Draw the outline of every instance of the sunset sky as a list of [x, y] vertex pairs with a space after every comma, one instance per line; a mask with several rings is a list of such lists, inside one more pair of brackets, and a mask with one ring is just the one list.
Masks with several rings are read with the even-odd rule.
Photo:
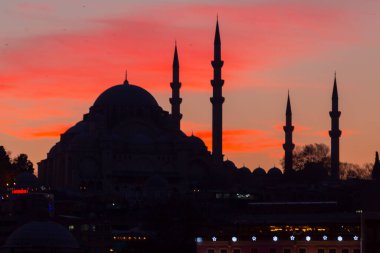
[[208, 146], [211, 141], [211, 92], [213, 41], [217, 13], [219, 17], [222, 46], [224, 93], [224, 154], [239, 167], [244, 165], [252, 169], [258, 166], [268, 169], [274, 165], [279, 166], [284, 138], [283, 129], [287, 93], [290, 89], [295, 129], [294, 141], [297, 146], [312, 143], [329, 143], [328, 131], [330, 127], [329, 113], [334, 74], [336, 70], [342, 116], [341, 161], [357, 163], [373, 162], [375, 151], [380, 148], [380, 1], [328, 0], [288, 1], [252, 0], [248, 1], [178, 0], [173, 1], [77, 0], [56, 1], [50, 0], [0, 0], [0, 145], [4, 145], [12, 154], [27, 153], [35, 163], [44, 158], [51, 146], [59, 140], [59, 135], [82, 118], [99, 94], [109, 87], [122, 82], [127, 68], [129, 82], [140, 86], [152, 93], [163, 108], [170, 112], [169, 103], [172, 59], [175, 39], [178, 45], [182, 87], [181, 91], [183, 120], [182, 127], [185, 133], [201, 136]]

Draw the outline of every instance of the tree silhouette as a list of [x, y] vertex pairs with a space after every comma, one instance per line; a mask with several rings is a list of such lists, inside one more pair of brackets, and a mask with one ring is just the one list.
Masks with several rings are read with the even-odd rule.
[[[297, 146], [293, 152], [293, 170], [298, 171], [303, 170], [307, 164], [312, 164], [316, 165], [316, 163], [319, 167], [330, 168], [330, 163], [329, 148], [326, 144], [320, 143], [313, 144], [309, 144], [304, 146]], [[284, 168], [284, 157], [280, 161], [280, 162]], [[316, 166], [310, 166], [314, 168]]]
[[34, 172], [33, 163], [28, 159], [28, 155], [24, 154], [20, 154], [15, 158], [13, 160], [12, 166], [15, 174], [19, 174], [25, 172], [29, 172], [33, 173]]
[[12, 168], [9, 152], [6, 151], [4, 147], [5, 146], [0, 146], [0, 186], [3, 186], [12, 179], [12, 171], [11, 166]]

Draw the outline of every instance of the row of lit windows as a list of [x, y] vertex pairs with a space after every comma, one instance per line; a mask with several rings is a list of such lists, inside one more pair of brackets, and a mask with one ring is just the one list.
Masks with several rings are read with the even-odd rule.
[[145, 240], [148, 238], [144, 236], [114, 236], [113, 238], [114, 240], [123, 241], [139, 240]]
[[[81, 231], [89, 231], [91, 228], [91, 231], [95, 232], [96, 230], [96, 226], [94, 225], [90, 225], [84, 224], [80, 226], [81, 227]], [[76, 226], [74, 225], [70, 225], [69, 224], [68, 229], [71, 231], [75, 230]], [[79, 225], [77, 226], [79, 227]]]
[[[342, 250], [338, 252], [338, 250], [334, 248], [329, 249], [319, 248], [317, 249], [316, 249], [315, 253], [360, 253], [360, 249], [355, 249], [350, 251], [350, 249], [342, 249]], [[312, 253], [312, 251], [308, 251], [307, 249], [303, 248], [299, 249], [298, 248], [298, 253]], [[282, 252], [285, 253], [289, 253], [296, 252], [289, 248], [285, 248]], [[273, 249], [269, 249], [269, 253], [278, 253], [281, 252], [276, 250], [278, 249], [271, 248]], [[254, 248], [252, 248], [251, 251], [251, 253], [260, 253], [258, 249]], [[241, 250], [239, 249], [234, 249], [230, 252], [235, 253], [241, 253]], [[207, 253], [216, 253], [216, 250], [214, 249], [209, 249], [208, 248]], [[219, 253], [228, 253], [228, 250], [226, 249], [220, 249]]]
[[[312, 239], [316, 240], [320, 240], [322, 239], [324, 241], [331, 240], [335, 240], [335, 239], [340, 242], [344, 240], [343, 236], [338, 236], [335, 238], [329, 238], [327, 235], [323, 235], [320, 239], [319, 237], [313, 238], [311, 236], [299, 237], [297, 238], [293, 235], [292, 234], [289, 238], [291, 241], [295, 241], [297, 239], [299, 240], [312, 241]], [[202, 243], [203, 242], [203, 238], [201, 237], [196, 237], [195, 241], [198, 243]], [[281, 239], [276, 235], [272, 237], [272, 240], [275, 242], [279, 241]], [[235, 236], [231, 237], [231, 239], [232, 242], [237, 242], [238, 240], [239, 239]], [[251, 239], [251, 240], [255, 242], [259, 240], [258, 239], [256, 236], [252, 236]], [[352, 240], [357, 241], [359, 240], [359, 237], [355, 235], [355, 236], [352, 237]], [[214, 236], [210, 239], [214, 242], [218, 241], [218, 238]], [[350, 238], [346, 238], [347, 241]]]

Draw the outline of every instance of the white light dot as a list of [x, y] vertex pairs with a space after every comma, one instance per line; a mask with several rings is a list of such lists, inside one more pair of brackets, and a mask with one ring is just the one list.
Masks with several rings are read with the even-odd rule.
[[295, 240], [295, 236], [291, 235], [293, 236], [290, 236], [290, 240], [293, 241]]
[[311, 237], [310, 236], [306, 236], [306, 241], [310, 241], [311, 239]]
[[326, 241], [328, 238], [325, 234], [323, 237], [323, 241], [324, 239]]
[[214, 235], [214, 237], [212, 237], [212, 241], [214, 242], [218, 240], [217, 239]]
[[256, 236], [252, 236], [252, 241], [256, 241], [257, 240]]
[[237, 242], [237, 237], [234, 236], [231, 238], [233, 242]]
[[356, 242], [359, 238], [358, 236], [354, 236], [353, 238]]
[[198, 243], [202, 243], [203, 241], [202, 237], [196, 237], [196, 242]]
[[337, 239], [339, 241], [343, 241], [343, 237], [342, 236], [338, 236]]
[[277, 236], [273, 236], [273, 241], [277, 242], [278, 241], [278, 237]]

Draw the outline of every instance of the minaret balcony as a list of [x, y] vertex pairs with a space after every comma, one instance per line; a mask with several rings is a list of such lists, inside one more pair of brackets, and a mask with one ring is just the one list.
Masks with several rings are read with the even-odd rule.
[[225, 100], [225, 98], [223, 97], [211, 97], [210, 100], [213, 105], [216, 104], [223, 104]]
[[329, 113], [331, 118], [339, 118], [341, 114], [341, 112], [339, 111], [330, 111]]
[[214, 69], [215, 68], [222, 68], [222, 67], [224, 63], [224, 61], [220, 60], [213, 60], [211, 63]]

